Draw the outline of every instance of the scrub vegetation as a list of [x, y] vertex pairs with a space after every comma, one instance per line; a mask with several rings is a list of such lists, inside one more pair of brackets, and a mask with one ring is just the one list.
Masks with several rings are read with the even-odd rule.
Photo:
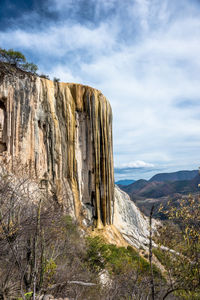
[[[149, 299], [199, 299], [199, 284], [200, 280], [199, 273], [199, 230], [200, 218], [199, 214], [200, 202], [190, 197], [189, 202], [181, 202], [179, 209], [171, 207], [165, 212], [168, 216], [168, 221], [162, 226], [154, 239], [159, 247], [153, 249], [153, 264], [149, 264], [148, 251], [142, 253], [129, 246], [127, 248], [109, 244], [99, 236], [91, 237], [81, 230], [79, 225], [59, 206], [56, 200], [56, 192], [52, 186], [41, 186], [28, 175], [28, 171], [15, 167], [15, 175], [8, 173], [5, 167], [1, 166], [0, 179], [0, 299], [38, 299], [43, 295], [52, 294], [56, 297], [79, 299], [119, 300], [124, 299], [130, 300]], [[164, 267], [159, 270], [157, 261]], [[152, 281], [154, 294], [152, 298]]]
[[173, 293], [181, 298], [179, 299], [200, 299], [200, 197], [194, 197], [191, 195], [186, 199], [181, 199], [178, 206], [175, 206], [168, 202], [168, 209], [163, 210], [162, 206], [160, 210], [166, 215], [168, 219], [160, 229], [155, 240], [158, 245], [161, 245], [157, 249], [153, 249], [154, 254], [165, 268], [165, 274], [168, 284], [168, 289], [166, 292], [166, 297]]
[[[144, 299], [149, 294], [150, 266], [147, 260], [140, 256], [138, 252], [131, 247], [119, 247], [110, 244], [98, 237], [88, 237], [72, 219], [58, 204], [56, 200], [56, 193], [51, 186], [42, 187], [28, 175], [28, 171], [15, 167], [15, 175], [8, 173], [5, 168], [1, 165], [0, 180], [0, 299], [37, 299], [44, 294], [52, 294], [56, 297], [67, 297], [77, 299]], [[161, 273], [154, 265], [155, 284], [159, 287], [163, 280]]]

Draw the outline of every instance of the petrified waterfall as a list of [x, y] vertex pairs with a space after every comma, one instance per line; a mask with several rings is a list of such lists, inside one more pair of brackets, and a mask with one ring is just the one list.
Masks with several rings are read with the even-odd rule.
[[[59, 83], [30, 75], [18, 70], [6, 70], [6, 66], [1, 66], [0, 83], [0, 158], [12, 163], [17, 157], [23, 163], [28, 164], [35, 175], [41, 182], [48, 179], [61, 195], [66, 194], [66, 199], [71, 203], [74, 214], [78, 219], [83, 213], [83, 208], [87, 209], [96, 221], [97, 227], [112, 223], [111, 212], [114, 190], [113, 167], [112, 138], [112, 111], [109, 103], [99, 90], [78, 84]], [[58, 196], [58, 201], [62, 202], [64, 198]]]
[[81, 224], [94, 225], [98, 228], [108, 225], [104, 231], [111, 242], [123, 245], [125, 241], [138, 248], [142, 245], [145, 249], [148, 244], [148, 220], [143, 216], [135, 205], [125, 193], [114, 187], [112, 140], [112, 111], [109, 103], [99, 90], [78, 84], [53, 82], [49, 80], [31, 75], [8, 65], [0, 63], [0, 161], [5, 161], [10, 169], [18, 160], [30, 172], [30, 176], [37, 179], [43, 189], [52, 194], [55, 202], [71, 213]]

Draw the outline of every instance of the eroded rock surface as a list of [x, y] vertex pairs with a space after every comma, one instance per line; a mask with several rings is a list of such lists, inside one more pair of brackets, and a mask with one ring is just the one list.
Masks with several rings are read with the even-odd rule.
[[99, 90], [78, 84], [57, 83], [19, 71], [14, 73], [5, 71], [3, 64], [1, 67], [0, 86], [0, 155], [11, 161], [18, 157], [23, 163], [27, 163], [44, 185], [47, 180], [53, 182], [57, 195], [57, 202], [66, 200], [65, 206], [70, 206], [70, 210], [77, 217], [84, 215], [92, 216], [96, 221], [98, 227], [111, 223], [111, 203], [113, 199], [114, 184], [113, 175], [112, 128], [112, 111], [109, 103]]
[[118, 235], [117, 228], [129, 244], [135, 246], [146, 245], [148, 241], [148, 221], [125, 193], [116, 187], [114, 192], [112, 133], [112, 111], [109, 103], [99, 90], [79, 84], [53, 82], [43, 78], [37, 77], [0, 63], [0, 160], [6, 160], [8, 165], [12, 165], [12, 162], [18, 159], [24, 164], [28, 165], [30, 171], [40, 182], [43, 189], [50, 186], [54, 189], [55, 200], [65, 208], [70, 210], [71, 214], [86, 225], [96, 225], [97, 229], [107, 225], [107, 233], [114, 236]]
[[[131, 245], [137, 248], [141, 247], [147, 248], [149, 244], [149, 222], [148, 218], [143, 215], [133, 201], [131, 201], [128, 195], [124, 192], [117, 186], [115, 186], [115, 190], [114, 213], [114, 218], [113, 223], [123, 236], [126, 241]], [[155, 229], [157, 222], [153, 219], [153, 229]]]

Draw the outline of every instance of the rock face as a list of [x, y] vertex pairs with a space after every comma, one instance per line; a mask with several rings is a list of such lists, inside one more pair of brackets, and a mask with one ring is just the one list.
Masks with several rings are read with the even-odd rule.
[[89, 225], [95, 224], [98, 229], [113, 224], [108, 230], [115, 232], [117, 228], [128, 242], [137, 247], [141, 244], [146, 244], [148, 232], [148, 225], [147, 221], [125, 193], [116, 187], [114, 196], [113, 154], [112, 143], [112, 111], [109, 103], [99, 90], [78, 84], [52, 82], [46, 79], [34, 76], [10, 66], [0, 63], [0, 160], [6, 160], [9, 166], [18, 158], [20, 162], [29, 166], [29, 170], [39, 181], [43, 189], [53, 188], [56, 201], [65, 208], [69, 208], [71, 213], [84, 224]]
[[[147, 218], [143, 215], [142, 215], [140, 211], [136, 206], [130, 199], [128, 195], [124, 192], [117, 186], [115, 186], [115, 190], [114, 213], [114, 218], [113, 223], [123, 236], [126, 241], [133, 246], [138, 248], [142, 246], [147, 249], [149, 242], [148, 235], [149, 237], [149, 223]], [[153, 225], [155, 229], [155, 222], [154, 220]]]
[[48, 181], [53, 182], [57, 195], [57, 201], [66, 198], [66, 205], [70, 206], [76, 217], [86, 214], [95, 218], [98, 227], [111, 223], [111, 204], [113, 200], [114, 183], [113, 176], [112, 125], [112, 111], [109, 103], [99, 90], [78, 84], [57, 83], [19, 71], [13, 72], [6, 72], [6, 66], [1, 65], [0, 86], [0, 151], [1, 157], [11, 161], [18, 157], [23, 163], [27, 163], [44, 185]]

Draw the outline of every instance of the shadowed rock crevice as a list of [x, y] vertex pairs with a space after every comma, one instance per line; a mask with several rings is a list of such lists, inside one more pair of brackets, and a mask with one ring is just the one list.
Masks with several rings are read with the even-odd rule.
[[6, 98], [2, 98], [1, 100], [0, 98], [0, 154], [6, 151], [7, 151], [6, 136], [7, 138], [7, 119], [6, 106]]

